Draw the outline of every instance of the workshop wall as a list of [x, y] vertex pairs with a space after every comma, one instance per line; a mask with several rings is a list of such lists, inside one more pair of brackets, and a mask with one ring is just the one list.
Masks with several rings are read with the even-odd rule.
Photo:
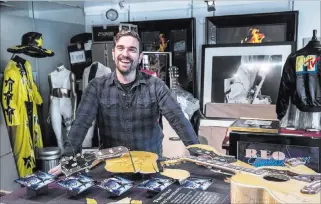
[[[85, 17], [86, 31], [91, 33], [91, 25], [109, 25], [116, 24], [120, 22], [148, 20], [184, 18], [188, 18], [192, 16], [196, 18], [196, 43], [197, 47], [196, 51], [197, 55], [197, 67], [196, 76], [199, 83], [200, 81], [201, 59], [201, 46], [205, 41], [205, 17], [213, 16], [213, 12], [208, 12], [206, 3], [203, 1], [193, 1], [193, 10], [192, 8], [191, 1], [162, 1], [158, 2], [152, 2], [134, 3], [129, 5], [125, 4], [123, 9], [120, 9], [118, 4], [101, 4], [97, 3], [93, 5], [89, 4], [85, 5]], [[318, 30], [318, 36], [320, 36], [321, 31], [320, 24], [321, 2], [313, 0], [306, 0], [304, 1], [294, 1], [294, 4], [290, 1], [224, 1], [226, 2], [217, 1], [215, 15], [223, 15], [244, 14], [255, 13], [274, 12], [289, 11], [293, 9], [299, 11], [298, 42], [298, 48], [302, 48], [302, 40], [306, 37], [311, 37], [313, 28]], [[109, 8], [114, 8], [119, 12], [119, 16], [117, 20], [112, 22], [105, 18], [105, 13]], [[198, 82], [197, 89], [197, 94], [199, 97], [200, 91], [200, 85]]]

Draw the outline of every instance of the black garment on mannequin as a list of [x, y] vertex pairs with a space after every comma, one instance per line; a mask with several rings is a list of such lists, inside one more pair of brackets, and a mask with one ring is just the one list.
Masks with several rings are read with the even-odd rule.
[[91, 66], [89, 75], [88, 79], [88, 83], [93, 79], [95, 78], [97, 72], [98, 66], [98, 64], [97, 63], [93, 63]]
[[[100, 146], [99, 142], [99, 138], [98, 134], [99, 136], [98, 127], [98, 123], [96, 123], [94, 127], [94, 131], [92, 141], [92, 146], [95, 147]], [[96, 77], [96, 75], [98, 68], [98, 63], [94, 62], [95, 63], [91, 63], [93, 64], [91, 65], [89, 74], [88, 79], [88, 83]], [[97, 119], [98, 121], [98, 117], [96, 117]]]
[[276, 112], [280, 121], [285, 115], [287, 111], [289, 103], [290, 97], [292, 102], [300, 111], [305, 112], [321, 112], [321, 48], [320, 41], [317, 40], [316, 36], [316, 32], [314, 29], [312, 39], [305, 47], [291, 54], [288, 58], [284, 66], [279, 91], [279, 93], [276, 105]]

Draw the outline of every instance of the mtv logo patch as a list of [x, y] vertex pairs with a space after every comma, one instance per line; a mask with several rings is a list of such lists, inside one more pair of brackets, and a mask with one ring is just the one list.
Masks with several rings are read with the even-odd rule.
[[301, 73], [302, 74], [316, 73], [318, 70], [318, 63], [320, 60], [320, 56], [314, 55], [309, 55], [307, 56], [298, 56], [296, 59], [296, 73], [299, 74]]
[[304, 58], [306, 57], [302, 56], [298, 56], [297, 58], [296, 56], [296, 73], [300, 73], [304, 72]]

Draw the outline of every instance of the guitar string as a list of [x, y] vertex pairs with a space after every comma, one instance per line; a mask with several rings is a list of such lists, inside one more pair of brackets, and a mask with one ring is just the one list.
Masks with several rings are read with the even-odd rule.
[[133, 168], [134, 172], [136, 172], [136, 169], [132, 158], [131, 151], [129, 151], [129, 154]]

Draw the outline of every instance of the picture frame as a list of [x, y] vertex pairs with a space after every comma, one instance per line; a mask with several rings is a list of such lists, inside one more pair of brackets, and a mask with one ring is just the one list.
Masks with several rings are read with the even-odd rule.
[[170, 84], [169, 77], [169, 73], [168, 69], [171, 65], [172, 67], [172, 53], [170, 52], [147, 52], [143, 51], [142, 69], [145, 69], [156, 73], [157, 76], [161, 79], [169, 86]]
[[95, 43], [103, 43], [112, 42], [115, 35], [118, 33], [119, 29], [119, 25], [113, 24], [109, 25], [93, 25], [91, 29], [92, 29], [92, 42]]
[[277, 144], [260, 142], [256, 142], [238, 141], [237, 144], [237, 159], [255, 167], [274, 166], [285, 166], [286, 161], [295, 159], [302, 164], [312, 169], [317, 172], [321, 172], [319, 168], [320, 164], [319, 151], [320, 151], [319, 147], [310, 147], [297, 145]]
[[[167, 19], [153, 20], [132, 21], [128, 22], [119, 22], [122, 24], [132, 24], [138, 26], [138, 32], [141, 38], [142, 42], [141, 44], [143, 51], [152, 52], [163, 51], [172, 53], [172, 64], [179, 68], [179, 75], [178, 80], [182, 88], [196, 96], [197, 83], [196, 82], [196, 22], [197, 22], [195, 17], [190, 18]], [[162, 40], [165, 40], [166, 47], [162, 45]]]
[[70, 57], [70, 63], [73, 64], [86, 62], [85, 50], [84, 52], [84, 50], [80, 50], [78, 51], [74, 51], [69, 53]]
[[251, 43], [280, 42], [293, 41], [297, 41], [298, 25], [298, 11], [287, 11], [285, 12], [261, 13], [254, 14], [218, 16], [206, 17], [206, 44], [218, 44]]
[[[295, 134], [265, 133], [246, 132], [232, 131], [229, 135], [229, 155], [234, 156], [239, 160], [247, 163], [256, 167], [260, 166], [264, 166], [264, 164], [277, 166], [277, 164], [283, 164], [283, 161], [274, 161], [279, 159], [272, 158], [276, 156], [276, 151], [282, 152], [277, 155], [282, 156], [283, 153], [287, 159], [295, 158], [300, 159], [305, 159], [302, 161], [306, 161], [304, 165], [320, 173], [321, 169], [321, 161], [320, 163], [321, 153], [320, 149], [321, 143], [321, 138], [312, 136], [304, 136]], [[255, 151], [257, 152], [257, 158], [251, 159], [249, 155], [254, 155]], [[264, 158], [265, 156], [269, 155], [270, 158]], [[265, 159], [266, 161], [262, 161]]]
[[206, 103], [235, 103], [258, 104], [275, 104], [279, 88], [279, 84], [281, 79], [283, 67], [287, 58], [296, 48], [296, 42], [285, 42], [281, 43], [249, 44], [239, 44], [202, 45], [202, 52], [201, 81], [201, 96], [200, 101], [201, 109], [204, 113]]
[[133, 31], [138, 33], [138, 26], [133, 24], [124, 23], [120, 23], [119, 26], [119, 31], [123, 30], [128, 31]]

